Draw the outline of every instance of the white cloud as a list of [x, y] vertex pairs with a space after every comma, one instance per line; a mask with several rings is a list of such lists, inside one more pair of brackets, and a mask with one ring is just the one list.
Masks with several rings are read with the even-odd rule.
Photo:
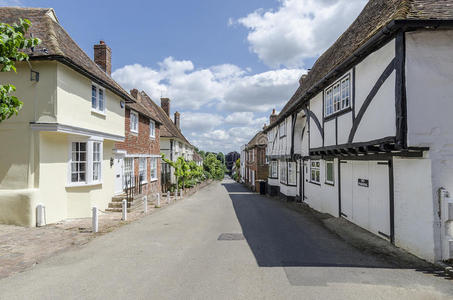
[[[280, 7], [275, 10], [257, 10], [236, 22], [246, 27], [249, 31], [247, 38], [251, 51], [257, 54], [264, 63], [272, 67], [300, 67], [304, 65], [302, 60], [318, 56], [332, 44], [355, 18], [367, 2], [366, 0], [280, 0]], [[234, 23], [230, 19], [229, 24]]]
[[160, 69], [155, 69], [138, 64], [128, 65], [114, 71], [112, 75], [114, 79], [127, 89], [137, 88], [145, 91], [154, 99], [159, 99], [161, 95], [171, 98], [173, 107], [184, 110], [198, 110], [203, 107], [210, 107], [216, 103], [220, 111], [239, 111], [262, 112], [267, 111], [274, 107], [283, 105], [297, 88], [299, 76], [306, 70], [296, 69], [287, 69], [275, 70], [252, 75], [247, 70], [231, 64], [224, 64], [202, 69], [196, 69], [191, 61], [184, 60], [180, 61], [168, 56], [163, 62], [158, 63]]

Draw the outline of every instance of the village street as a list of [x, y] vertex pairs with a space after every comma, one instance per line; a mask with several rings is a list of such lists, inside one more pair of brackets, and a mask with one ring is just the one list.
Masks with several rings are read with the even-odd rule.
[[[250, 192], [244, 187], [226, 178], [223, 182], [215, 182], [189, 198], [109, 234], [97, 238], [82, 248], [63, 253], [44, 261], [28, 271], [0, 280], [0, 299], [258, 299], [414, 299], [443, 299], [453, 295], [453, 285], [451, 281], [419, 270], [397, 268], [391, 263], [357, 250], [325, 229], [312, 215], [289, 210], [283, 203]], [[222, 233], [223, 237], [227, 240], [219, 240]]]

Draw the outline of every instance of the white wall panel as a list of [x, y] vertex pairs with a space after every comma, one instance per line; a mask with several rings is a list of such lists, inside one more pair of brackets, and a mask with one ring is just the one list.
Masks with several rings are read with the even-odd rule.
[[324, 123], [324, 146], [331, 146], [336, 145], [336, 128], [335, 119], [332, 119]]
[[352, 112], [342, 115], [338, 116], [338, 121], [337, 119], [338, 127], [338, 143], [339, 145], [348, 143], [348, 139], [350, 131], [352, 127]]

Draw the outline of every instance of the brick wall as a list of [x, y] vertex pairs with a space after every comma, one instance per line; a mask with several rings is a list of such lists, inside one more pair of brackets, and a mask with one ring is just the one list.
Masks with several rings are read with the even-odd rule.
[[[138, 133], [134, 133], [130, 131], [130, 109], [126, 107], [125, 114], [125, 141], [116, 143], [116, 149], [127, 151], [127, 155], [141, 154], [160, 155], [160, 137], [159, 128], [156, 123], [155, 134], [155, 138], [150, 138], [149, 118], [139, 114], [139, 124]], [[147, 157], [147, 178], [149, 183], [144, 187], [147, 193], [154, 193], [161, 192], [160, 178], [161, 166], [161, 160], [157, 158], [157, 181], [150, 182], [150, 159]], [[134, 174], [139, 175], [139, 158], [134, 158]]]

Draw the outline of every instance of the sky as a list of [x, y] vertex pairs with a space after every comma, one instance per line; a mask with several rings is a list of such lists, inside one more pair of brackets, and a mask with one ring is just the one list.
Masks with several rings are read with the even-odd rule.
[[273, 108], [279, 112], [296, 90], [300, 76], [309, 70], [316, 60], [341, 34], [355, 19], [366, 4], [366, 0], [157, 0], [144, 1], [132, 0], [124, 1], [82, 0], [0, 0], [0, 6], [52, 7], [63, 27], [89, 56], [93, 58], [93, 45], [102, 40], [112, 48], [112, 77], [127, 90], [134, 88], [145, 91], [159, 105], [161, 96], [171, 98], [171, 114], [178, 110], [181, 114], [181, 128], [183, 133], [192, 144], [205, 151], [221, 152], [240, 151], [241, 146], [249, 141], [268, 121]]

